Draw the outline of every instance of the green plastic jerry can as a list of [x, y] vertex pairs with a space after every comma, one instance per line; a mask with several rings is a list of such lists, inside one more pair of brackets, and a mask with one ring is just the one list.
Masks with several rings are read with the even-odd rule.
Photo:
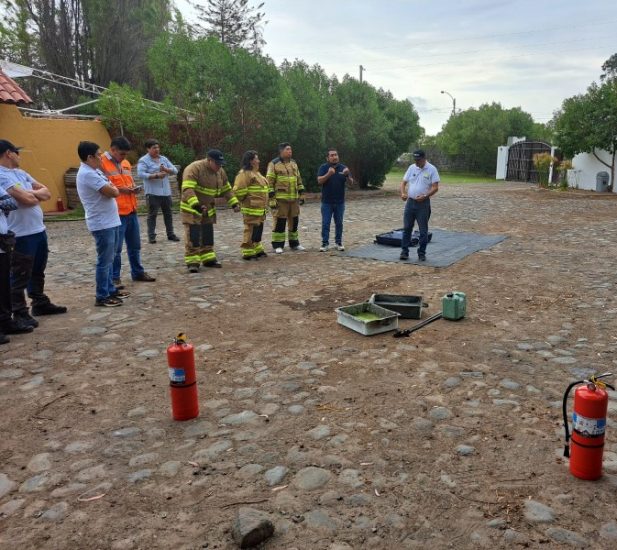
[[447, 294], [442, 298], [442, 315], [444, 319], [451, 320], [459, 320], [465, 317], [466, 311], [466, 295], [462, 292], [455, 291]]

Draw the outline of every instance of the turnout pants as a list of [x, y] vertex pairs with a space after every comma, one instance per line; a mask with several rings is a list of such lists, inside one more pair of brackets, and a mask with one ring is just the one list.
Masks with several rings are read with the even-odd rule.
[[44, 292], [45, 271], [49, 254], [46, 230], [35, 234], [17, 238], [11, 261], [11, 299], [13, 312], [28, 311], [28, 306], [26, 300], [26, 291], [34, 306], [49, 304], [50, 300]]
[[298, 200], [291, 201], [281, 200], [277, 200], [277, 208], [272, 212], [273, 216], [272, 246], [274, 249], [279, 248], [284, 248], [286, 237], [285, 230], [288, 225], [287, 238], [291, 249], [300, 245], [298, 234], [299, 216], [300, 209]]
[[262, 238], [264, 223], [263, 219], [245, 216], [244, 221], [243, 241], [241, 247], [242, 256], [247, 258], [254, 257], [265, 251], [261, 242]]
[[184, 223], [185, 237], [185, 264], [189, 267], [216, 261], [216, 254], [214, 251], [214, 235], [212, 223], [194, 224], [190, 224]]

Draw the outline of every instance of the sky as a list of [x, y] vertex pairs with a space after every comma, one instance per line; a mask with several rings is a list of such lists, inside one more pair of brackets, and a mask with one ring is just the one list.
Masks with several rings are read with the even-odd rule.
[[[505, 108], [520, 107], [539, 122], [547, 122], [566, 98], [585, 92], [589, 85], [600, 77], [602, 63], [617, 51], [617, 0], [510, 0], [436, 0], [432, 1], [404, 0], [263, 0], [267, 23], [263, 33], [266, 43], [263, 52], [279, 64], [284, 60], [301, 59], [308, 63], [321, 65], [327, 73], [341, 78], [346, 74], [359, 78], [359, 65], [364, 66], [363, 79], [375, 87], [390, 90], [396, 99], [410, 99], [420, 116], [420, 123], [429, 135], [437, 134], [452, 112], [454, 97], [457, 109], [477, 108], [484, 103], [498, 102]], [[190, 22], [195, 13], [184, 0], [178, 0], [177, 5]]]

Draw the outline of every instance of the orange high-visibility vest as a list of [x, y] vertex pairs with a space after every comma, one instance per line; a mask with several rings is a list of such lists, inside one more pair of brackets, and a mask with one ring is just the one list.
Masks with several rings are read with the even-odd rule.
[[[107, 151], [101, 156], [101, 169], [115, 187], [119, 188], [124, 187], [134, 187], [134, 182], [131, 171], [131, 165], [128, 160], [124, 159], [119, 166]], [[137, 199], [135, 194], [120, 194], [116, 199], [118, 207], [118, 211], [119, 215], [128, 215], [137, 210]]]

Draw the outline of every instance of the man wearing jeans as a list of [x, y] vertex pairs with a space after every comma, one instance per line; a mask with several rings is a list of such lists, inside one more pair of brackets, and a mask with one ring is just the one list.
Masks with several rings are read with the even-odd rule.
[[122, 306], [122, 299], [128, 297], [128, 293], [118, 291], [113, 282], [113, 263], [119, 236], [120, 221], [117, 204], [115, 199], [119, 194], [118, 190], [101, 171], [101, 151], [96, 143], [85, 141], [81, 141], [78, 147], [78, 152], [81, 162], [77, 175], [77, 191], [85, 211], [86, 223], [95, 240], [97, 254], [96, 275], [96, 293], [95, 306], [110, 307]]
[[111, 142], [109, 151], [104, 153], [101, 159], [101, 170], [118, 190], [119, 194], [116, 199], [121, 222], [113, 269], [114, 284], [120, 287], [121, 261], [122, 248], [125, 241], [133, 281], [154, 282], [155, 278], [146, 273], [141, 263], [141, 243], [136, 194], [142, 190], [135, 186], [131, 171], [131, 165], [126, 158], [131, 148], [130, 142], [124, 137], [116, 137]]
[[[49, 255], [48, 242], [43, 213], [40, 203], [50, 199], [51, 195], [46, 186], [36, 181], [25, 171], [20, 169], [20, 148], [5, 140], [0, 140], [0, 187], [17, 202], [19, 208], [8, 215], [8, 229], [15, 234], [15, 243], [11, 260], [11, 297], [13, 317], [34, 328], [40, 323], [33, 316], [61, 314], [67, 311], [66, 307], [53, 304], [45, 293], [45, 271]], [[26, 298], [26, 292], [32, 303], [32, 315], [30, 315]]]
[[147, 221], [148, 239], [150, 244], [156, 243], [156, 219], [160, 208], [162, 211], [168, 240], [175, 241], [181, 240], [174, 234], [172, 214], [172, 197], [169, 176], [177, 174], [177, 169], [166, 157], [160, 154], [160, 143], [154, 139], [150, 139], [145, 142], [147, 153], [138, 160], [138, 175], [144, 182], [148, 213]]
[[431, 211], [430, 197], [438, 192], [439, 176], [437, 169], [431, 164], [426, 161], [426, 156], [424, 150], [415, 150], [413, 155], [415, 163], [410, 165], [404, 176], [400, 186], [401, 200], [406, 201], [404, 213], [404, 227], [400, 260], [409, 260], [409, 248], [414, 221], [417, 221], [420, 233], [418, 251], [418, 258], [421, 262], [426, 260], [426, 249], [428, 241], [428, 223]]
[[347, 183], [354, 182], [347, 166], [339, 162], [337, 149], [331, 148], [327, 151], [326, 163], [320, 166], [317, 178], [318, 184], [322, 186], [321, 201], [322, 227], [322, 244], [319, 250], [323, 252], [328, 251], [329, 245], [330, 224], [333, 217], [335, 224], [335, 245], [340, 252], [345, 250], [342, 240], [343, 230], [343, 220], [345, 208], [345, 188]]

